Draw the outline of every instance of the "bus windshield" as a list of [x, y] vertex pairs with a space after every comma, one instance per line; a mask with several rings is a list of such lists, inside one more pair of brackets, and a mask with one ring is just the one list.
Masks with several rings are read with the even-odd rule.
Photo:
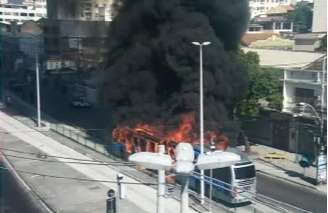
[[235, 173], [235, 178], [238, 179], [243, 179], [254, 178], [256, 174], [255, 173], [255, 169], [254, 165], [249, 165], [251, 166], [248, 166], [237, 168], [234, 169]]

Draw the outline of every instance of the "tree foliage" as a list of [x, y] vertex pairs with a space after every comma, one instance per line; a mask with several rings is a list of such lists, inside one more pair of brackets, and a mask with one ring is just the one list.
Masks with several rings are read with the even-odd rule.
[[248, 90], [246, 94], [237, 106], [237, 114], [241, 116], [257, 116], [263, 106], [262, 102], [268, 102], [266, 107], [275, 109], [280, 110], [282, 103], [282, 84], [280, 80], [282, 74], [281, 70], [273, 68], [261, 68], [259, 64], [259, 57], [257, 53], [251, 51], [246, 53], [242, 51], [239, 54], [239, 58], [241, 63], [243, 67], [247, 72], [249, 76], [249, 83]]
[[289, 13], [288, 18], [288, 19], [294, 23], [294, 31], [296, 32], [303, 33], [310, 32], [312, 27], [312, 23], [313, 11], [312, 4], [307, 3], [303, 2], [300, 2], [296, 4], [295, 9], [291, 12]]
[[326, 52], [327, 50], [327, 35], [320, 41], [320, 45], [318, 49], [317, 50], [317, 51], [321, 51]]

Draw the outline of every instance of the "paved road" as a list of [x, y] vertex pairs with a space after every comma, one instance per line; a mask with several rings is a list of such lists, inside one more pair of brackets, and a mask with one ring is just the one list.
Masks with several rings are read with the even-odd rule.
[[279, 201], [286, 202], [293, 205], [303, 209], [317, 213], [327, 213], [327, 197], [323, 193], [293, 184], [258, 173], [257, 184], [257, 192], [266, 196], [270, 197]]
[[[326, 204], [326, 196], [315, 191], [279, 180], [262, 175], [258, 175], [257, 189], [259, 193], [277, 200], [291, 204], [300, 208], [315, 212], [317, 213], [326, 212], [327, 205]], [[100, 118], [104, 111], [100, 113], [98, 109], [78, 109], [70, 107], [68, 102], [64, 100], [62, 96], [58, 94], [57, 95], [53, 94], [52, 96], [44, 94], [43, 102], [47, 112], [55, 118], [64, 122], [74, 123], [76, 125], [86, 128], [104, 128], [108, 119]]]

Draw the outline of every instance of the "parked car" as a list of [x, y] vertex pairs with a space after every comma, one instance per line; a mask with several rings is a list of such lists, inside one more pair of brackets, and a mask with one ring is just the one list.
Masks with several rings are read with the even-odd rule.
[[89, 102], [84, 98], [80, 98], [76, 99], [71, 102], [71, 106], [79, 108], [87, 108], [91, 107], [91, 103]]

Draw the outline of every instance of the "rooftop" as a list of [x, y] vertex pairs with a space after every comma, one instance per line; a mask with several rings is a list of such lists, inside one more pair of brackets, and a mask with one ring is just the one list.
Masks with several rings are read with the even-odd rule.
[[287, 18], [285, 16], [279, 15], [270, 16], [266, 15], [260, 15], [262, 16], [258, 16], [254, 18], [253, 23], [265, 22], [280, 21], [287, 21]]
[[275, 50], [262, 49], [248, 48], [244, 48], [242, 49], [246, 52], [253, 51], [257, 53], [258, 53], [260, 60], [260, 65], [262, 66], [266, 66], [280, 68], [290, 68], [301, 69], [307, 67], [313, 62], [317, 60], [325, 55], [324, 53], [306, 52], [297, 51]]
[[320, 39], [324, 37], [325, 35], [326, 37], [326, 33], [306, 33], [302, 34], [297, 34], [295, 35], [295, 39], [307, 39], [311, 40], [313, 39], [317, 40], [315, 39]]
[[294, 7], [290, 5], [279, 5], [279, 6], [272, 8], [268, 11], [267, 12], [266, 14], [270, 15], [275, 14], [284, 14], [294, 10]]
[[261, 33], [245, 33], [243, 37], [242, 38], [242, 43], [247, 46], [248, 46], [252, 43], [259, 40], [265, 40], [273, 36], [274, 35], [278, 35], [278, 34], [270, 32], [263, 32]]

